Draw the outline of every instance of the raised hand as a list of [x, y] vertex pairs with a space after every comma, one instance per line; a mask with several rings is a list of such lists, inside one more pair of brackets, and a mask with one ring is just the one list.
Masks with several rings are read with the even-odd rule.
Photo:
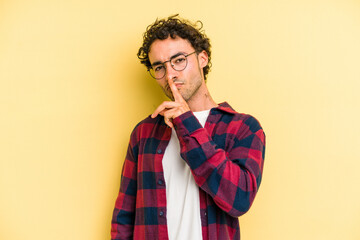
[[151, 117], [154, 118], [159, 114], [163, 116], [164, 116], [165, 123], [170, 127], [173, 128], [173, 125], [172, 120], [182, 114], [188, 111], [190, 111], [190, 109], [187, 103], [183, 98], [173, 81], [172, 79], [169, 79], [168, 82], [174, 98], [174, 101], [165, 101], [157, 107], [157, 109], [152, 113]]

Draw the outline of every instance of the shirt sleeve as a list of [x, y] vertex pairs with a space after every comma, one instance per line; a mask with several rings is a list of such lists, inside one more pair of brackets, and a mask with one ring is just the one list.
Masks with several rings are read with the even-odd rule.
[[217, 124], [223, 129], [220, 133], [216, 132], [218, 139], [223, 139], [227, 146], [222, 148], [218, 146], [209, 134], [207, 130], [203, 128], [194, 115], [189, 111], [179, 116], [173, 120], [181, 148], [181, 156], [186, 161], [190, 168], [195, 180], [199, 187], [212, 197], [216, 205], [233, 217], [239, 217], [248, 211], [255, 197], [261, 181], [264, 160], [265, 146], [265, 135], [258, 121], [250, 115], [244, 115], [240, 118], [235, 118], [229, 122], [221, 122]]
[[125, 160], [123, 166], [122, 170], [121, 179], [120, 190], [115, 203], [111, 225], [111, 240], [127, 240], [133, 239], [133, 235], [135, 219], [136, 198], [137, 184], [137, 148], [135, 144], [131, 144], [134, 142], [133, 139], [134, 134], [133, 133], [129, 144]]

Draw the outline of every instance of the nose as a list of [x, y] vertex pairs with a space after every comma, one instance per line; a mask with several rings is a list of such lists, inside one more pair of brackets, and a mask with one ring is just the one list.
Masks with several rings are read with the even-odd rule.
[[165, 77], [168, 82], [170, 80], [168, 79], [173, 79], [177, 78], [179, 72], [173, 69], [173, 67], [172, 67], [170, 62], [167, 62], [166, 65], [166, 72]]

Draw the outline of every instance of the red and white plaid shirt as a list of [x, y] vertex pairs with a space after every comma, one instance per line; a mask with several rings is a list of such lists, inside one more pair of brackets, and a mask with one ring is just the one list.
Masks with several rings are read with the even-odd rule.
[[[189, 166], [196, 182], [199, 187], [202, 234], [204, 240], [210, 240], [240, 239], [240, 230], [238, 217], [248, 211], [254, 199], [260, 184], [263, 170], [265, 147], [265, 135], [258, 121], [252, 116], [235, 112], [226, 102], [211, 110], [204, 129], [190, 110], [172, 120], [180, 143], [181, 156]], [[164, 240], [168, 239], [166, 212], [166, 189], [162, 164], [162, 158], [171, 136], [171, 129], [165, 123], [163, 117], [159, 115], [153, 119], [149, 117], [138, 124], [132, 132], [125, 161], [122, 170], [120, 191], [115, 204], [112, 221], [111, 236], [113, 240], [137, 239]]]

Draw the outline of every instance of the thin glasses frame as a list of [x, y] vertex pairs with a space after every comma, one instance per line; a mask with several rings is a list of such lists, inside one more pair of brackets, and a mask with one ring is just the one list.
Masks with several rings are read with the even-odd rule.
[[[168, 60], [161, 63], [157, 63], [148, 68], [147, 70], [152, 78], [159, 80], [163, 78], [166, 74], [167, 69], [166, 68], [165, 64], [168, 62], [170, 62], [170, 64], [175, 71], [182, 71], [187, 67], [188, 61], [187, 57], [197, 52], [195, 51], [193, 52], [188, 54], [180, 53], [173, 56]], [[172, 63], [172, 60], [179, 57], [184, 55], [186, 62], [185, 66], [181, 69], [177, 69], [175, 68], [175, 64]], [[164, 68], [164, 72], [162, 76], [160, 77], [155, 77], [155, 73], [153, 72], [152, 74], [153, 67], [156, 66], [161, 66]]]

